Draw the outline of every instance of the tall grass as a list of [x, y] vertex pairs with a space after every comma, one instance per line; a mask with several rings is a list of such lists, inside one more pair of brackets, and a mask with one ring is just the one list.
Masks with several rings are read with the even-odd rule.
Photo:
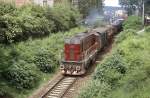
[[[139, 35], [137, 34], [135, 28], [133, 31], [130, 27], [130, 30], [125, 30], [118, 35], [114, 45], [113, 51], [105, 57], [105, 59], [100, 63], [96, 69], [96, 70], [93, 75], [93, 79], [91, 80], [89, 84], [81, 93], [78, 97], [79, 98], [148, 98], [150, 95], [149, 93], [150, 89], [150, 50], [150, 34], [149, 30], [147, 30], [141, 34]], [[128, 24], [132, 24], [134, 23], [130, 23]]]

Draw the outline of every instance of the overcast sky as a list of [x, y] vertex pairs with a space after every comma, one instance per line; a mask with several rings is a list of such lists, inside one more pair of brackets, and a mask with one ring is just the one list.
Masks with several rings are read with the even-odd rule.
[[105, 0], [104, 4], [105, 2], [105, 6], [119, 6], [119, 1], [117, 0]]

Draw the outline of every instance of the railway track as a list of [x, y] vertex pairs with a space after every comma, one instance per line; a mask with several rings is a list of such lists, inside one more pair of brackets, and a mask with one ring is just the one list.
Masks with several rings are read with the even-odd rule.
[[66, 94], [64, 93], [68, 93], [67, 92], [72, 85], [74, 84], [77, 79], [77, 77], [74, 77], [64, 76], [60, 78], [60, 80], [56, 82], [46, 94], [41, 97], [42, 98], [64, 98], [62, 97]]
[[[73, 98], [78, 94], [81, 89], [79, 88], [84, 87], [84, 86], [87, 82], [90, 78], [91, 80], [91, 75], [94, 71], [97, 63], [100, 63], [102, 59], [103, 59], [105, 54], [107, 54], [111, 50], [113, 42], [115, 41], [113, 39], [110, 43], [110, 45], [103, 50], [98, 55], [96, 60], [96, 64], [95, 64], [89, 68], [89, 69], [86, 74], [87, 75], [75, 77], [64, 76], [59, 73], [58, 75], [57, 75], [50, 81], [42, 88], [34, 94], [28, 98]], [[66, 85], [63, 84], [67, 83], [66, 84]]]

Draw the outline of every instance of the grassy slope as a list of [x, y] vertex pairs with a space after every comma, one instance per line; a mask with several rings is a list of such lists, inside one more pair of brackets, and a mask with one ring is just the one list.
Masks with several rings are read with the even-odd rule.
[[150, 89], [150, 32], [145, 32], [139, 35], [136, 34], [135, 31], [131, 30], [126, 30], [128, 31], [121, 32], [121, 34], [119, 34], [113, 50], [109, 55], [108, 54], [102, 63], [103, 64], [99, 64], [97, 68], [95, 73], [94, 73], [92, 81], [89, 84], [81, 93], [78, 97], [81, 98], [148, 98], [150, 95], [149, 93]]
[[117, 82], [121, 85], [121, 86], [111, 92], [110, 95], [111, 98], [148, 98], [150, 95], [149, 93], [150, 89], [150, 75], [150, 50], [150, 32], [146, 32], [148, 33], [140, 34], [142, 35], [131, 36], [126, 39], [119, 44], [118, 46], [123, 53], [124, 53], [123, 57], [126, 61], [127, 62], [127, 66], [126, 66], [128, 70], [124, 77]]
[[[60, 33], [53, 34], [46, 38], [41, 39], [29, 40], [25, 42], [20, 42], [20, 43], [5, 47], [2, 45], [3, 48], [2, 49], [5, 54], [6, 54], [10, 53], [8, 52], [14, 50], [16, 51], [13, 53], [20, 55], [18, 56], [19, 60], [17, 62], [15, 59], [16, 58], [13, 58], [16, 63], [18, 63], [20, 59], [21, 60], [25, 61], [27, 65], [25, 66], [30, 67], [31, 71], [35, 73], [39, 76], [40, 81], [37, 85], [42, 84], [50, 79], [54, 73], [54, 72], [48, 73], [44, 73], [39, 70], [33, 63], [34, 58], [37, 54], [41, 52], [45, 52], [49, 54], [53, 54], [53, 56], [56, 56], [51, 58], [57, 58], [57, 61], [59, 60], [58, 58], [60, 58], [60, 53], [62, 49], [63, 51], [63, 46], [64, 40], [65, 38], [73, 35], [80, 32], [84, 31], [86, 29], [81, 27], [82, 28], [76, 28], [69, 30], [71, 31], [65, 32], [58, 32]], [[25, 89], [21, 90], [17, 89], [11, 85], [10, 86], [8, 81], [4, 79], [0, 81], [0, 88], [2, 88], [2, 91], [8, 93], [12, 95], [16, 98], [27, 98], [27, 96], [31, 94], [34, 90], [38, 88], [40, 86], [37, 86], [33, 89], [29, 90], [28, 88], [27, 90]], [[56, 69], [55, 71], [57, 70], [59, 65], [53, 65]]]

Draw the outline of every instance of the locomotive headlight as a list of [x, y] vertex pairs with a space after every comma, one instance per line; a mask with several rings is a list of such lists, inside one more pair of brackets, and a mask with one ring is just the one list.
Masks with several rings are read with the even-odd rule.
[[64, 64], [63, 66], [62, 64], [60, 67], [61, 70], [64, 70], [65, 68]]
[[82, 69], [81, 68], [80, 66], [76, 66], [76, 70], [78, 71]]

